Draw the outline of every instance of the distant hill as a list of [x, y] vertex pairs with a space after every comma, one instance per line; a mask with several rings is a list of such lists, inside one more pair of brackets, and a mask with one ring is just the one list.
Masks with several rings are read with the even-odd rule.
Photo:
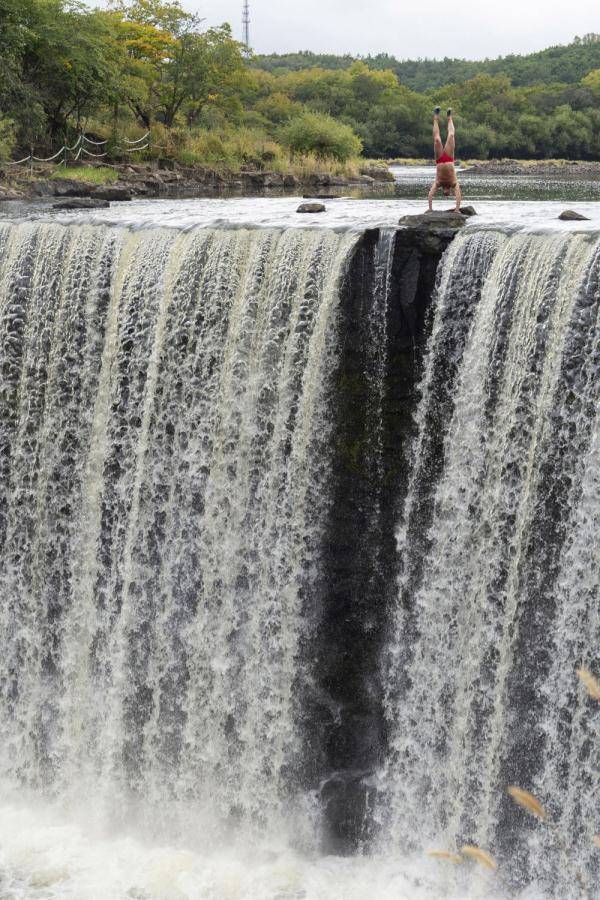
[[[419, 59], [415, 60], [400, 60], [386, 54], [359, 58], [373, 70], [393, 70], [404, 85], [420, 93], [436, 89], [444, 85], [463, 82], [481, 73], [507, 75], [515, 86], [527, 86], [556, 83], [573, 84], [578, 82], [591, 70], [600, 68], [600, 34], [591, 33], [581, 38], [577, 37], [570, 44], [554, 46], [528, 55], [513, 55], [480, 61], [473, 61], [447, 58], [442, 60]], [[347, 55], [317, 54], [307, 51], [292, 54], [255, 56], [252, 62], [252, 66], [278, 74], [316, 67], [333, 70], [348, 68], [358, 58]]]

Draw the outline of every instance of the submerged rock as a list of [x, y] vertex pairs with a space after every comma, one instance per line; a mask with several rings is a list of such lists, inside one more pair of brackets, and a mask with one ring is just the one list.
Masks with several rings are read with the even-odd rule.
[[589, 221], [589, 218], [575, 211], [571, 210], [565, 210], [557, 217], [561, 220], [568, 221]]
[[308, 203], [303, 203], [297, 208], [297, 213], [321, 213], [326, 211], [326, 207], [323, 203], [315, 202], [306, 202]]
[[106, 200], [95, 197], [73, 197], [53, 204], [53, 209], [60, 210], [89, 209], [109, 208], [110, 203]]

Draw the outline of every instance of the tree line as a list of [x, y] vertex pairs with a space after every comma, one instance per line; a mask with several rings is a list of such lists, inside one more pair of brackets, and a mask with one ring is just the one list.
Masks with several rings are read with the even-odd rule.
[[227, 24], [210, 28], [175, 0], [112, 0], [107, 9], [91, 9], [73, 0], [0, 0], [0, 160], [34, 147], [38, 152], [68, 143], [81, 130], [109, 141], [109, 150], [118, 146], [120, 137], [136, 138], [149, 129], [152, 135], [151, 152], [186, 162], [230, 166], [250, 165], [284, 171], [294, 160], [332, 159], [343, 163], [362, 154], [374, 158], [431, 156], [430, 116], [435, 103], [455, 107], [462, 158], [600, 158], [600, 36], [592, 35], [537, 54], [474, 63], [458, 60], [402, 62], [383, 55], [363, 59], [309, 54], [249, 58]]
[[[579, 82], [589, 71], [600, 67], [600, 34], [591, 33], [575, 38], [570, 44], [554, 46], [531, 54], [515, 55], [477, 61], [454, 58], [434, 59], [400, 60], [388, 54], [369, 55], [361, 58], [368, 67], [375, 70], [392, 70], [402, 83], [414, 91], [424, 93], [448, 84], [462, 83], [481, 74], [506, 75], [514, 86], [527, 86], [556, 83], [571, 84]], [[253, 66], [278, 74], [310, 68], [341, 69], [349, 68], [356, 59], [350, 55], [318, 54], [307, 51], [289, 54], [274, 54], [254, 57]]]

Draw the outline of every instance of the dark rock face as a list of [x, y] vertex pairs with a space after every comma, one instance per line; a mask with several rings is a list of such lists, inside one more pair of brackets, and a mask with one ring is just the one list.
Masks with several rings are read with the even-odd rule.
[[132, 198], [132, 194], [128, 187], [112, 186], [110, 187], [103, 187], [94, 189], [91, 195], [92, 197], [108, 201], [130, 201]]
[[24, 196], [21, 192], [17, 191], [5, 186], [0, 185], [0, 201], [15, 200], [20, 199]]
[[386, 739], [379, 678], [379, 662], [389, 607], [393, 601], [398, 567], [395, 530], [408, 479], [408, 464], [403, 450], [412, 436], [415, 389], [424, 341], [426, 312], [433, 294], [439, 260], [456, 233], [456, 229], [438, 235], [434, 246], [421, 228], [408, 227], [397, 231], [391, 249], [391, 286], [386, 305], [376, 291], [379, 230], [367, 230], [357, 248], [343, 290], [339, 344], [342, 349], [332, 403], [334, 422], [331, 507], [322, 552], [324, 578], [309, 621], [319, 621], [312, 643], [316, 677], [307, 717], [307, 758], [313, 761], [305, 776], [309, 786], [319, 785], [328, 823], [327, 852], [349, 853], [375, 836], [365, 814], [373, 789], [371, 777], [384, 758]]
[[[307, 191], [315, 191], [351, 186], [376, 187], [383, 182], [393, 182], [394, 176], [386, 166], [364, 166], [360, 175], [332, 175], [328, 173], [314, 173], [303, 176], [258, 170], [246, 165], [237, 172], [226, 173], [204, 166], [185, 166], [169, 158], [162, 158], [141, 164], [128, 161], [112, 167], [118, 174], [119, 181], [117, 185], [102, 188], [92, 184], [54, 176], [61, 172], [53, 166], [46, 166], [38, 172], [39, 178], [34, 182], [27, 178], [21, 177], [24, 173], [0, 167], [0, 181], [12, 176], [18, 189], [27, 197], [72, 196], [98, 196], [98, 190], [117, 190], [128, 193], [135, 197], [163, 197], [184, 198], [201, 197], [226, 190], [255, 192], [270, 191], [291, 192], [302, 186]], [[107, 196], [102, 199], [114, 200], [127, 199], [121, 192], [121, 196]]]
[[557, 217], [561, 220], [568, 221], [589, 221], [589, 218], [575, 211], [571, 210], [565, 210]]
[[303, 197], [304, 200], [309, 200], [313, 201], [317, 200], [321, 201], [326, 200], [339, 199], [340, 195], [331, 194], [327, 193], [316, 193], [314, 194], [304, 194]]
[[126, 201], [132, 199], [132, 193], [129, 187], [116, 185], [97, 186], [93, 184], [70, 179], [57, 179], [35, 182], [30, 191], [36, 196], [53, 196], [59, 198], [91, 198], [104, 201]]
[[83, 197], [81, 198], [70, 198], [53, 204], [53, 209], [60, 210], [90, 209], [109, 208], [110, 204], [107, 200], [103, 200], [95, 197]]
[[308, 213], [321, 213], [326, 212], [326, 208], [324, 204], [319, 202], [308, 202], [300, 205], [297, 210], [297, 213], [305, 214]]
[[52, 195], [56, 197], [90, 197], [94, 186], [92, 185], [69, 179], [52, 179], [51, 181], [45, 182], [38, 182], [35, 187], [36, 193], [41, 196]]

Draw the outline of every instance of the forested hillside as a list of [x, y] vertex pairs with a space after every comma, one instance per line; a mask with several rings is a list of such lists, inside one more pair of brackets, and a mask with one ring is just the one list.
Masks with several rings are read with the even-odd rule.
[[514, 157], [600, 159], [600, 36], [594, 35], [532, 55], [484, 62], [436, 61], [399, 62], [385, 55], [363, 60], [308, 54], [248, 59], [227, 24], [208, 28], [174, 0], [113, 0], [105, 9], [91, 9], [70, 0], [0, 0], [0, 161], [33, 152], [48, 156], [64, 143], [74, 142], [82, 131], [105, 141], [108, 158], [122, 156], [124, 142], [150, 133], [148, 155], [172, 157], [190, 165], [205, 164], [235, 169], [243, 165], [273, 171], [359, 165], [359, 157], [429, 157], [431, 153], [431, 109], [437, 103], [455, 108], [461, 158]]
[[[514, 86], [528, 86], [553, 83], [578, 83], [589, 71], [600, 67], [600, 35], [591, 33], [566, 45], [560, 45], [527, 55], [515, 55], [479, 61], [472, 61], [454, 58], [434, 59], [399, 60], [393, 56], [381, 54], [359, 58], [372, 70], [392, 70], [404, 85], [418, 92], [426, 92], [444, 85], [466, 81], [480, 74], [506, 75]], [[333, 70], [349, 68], [356, 59], [349, 55], [316, 54], [307, 51], [297, 53], [255, 56], [252, 63], [255, 67], [278, 74], [316, 67]]]

